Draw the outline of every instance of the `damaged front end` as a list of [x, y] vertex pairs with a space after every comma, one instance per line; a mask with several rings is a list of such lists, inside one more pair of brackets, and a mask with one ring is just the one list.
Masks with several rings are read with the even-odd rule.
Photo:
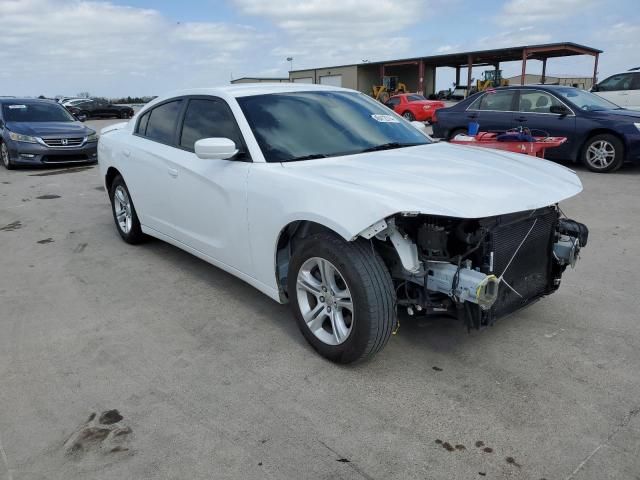
[[406, 308], [409, 314], [439, 315], [448, 314], [461, 318], [469, 328], [479, 328], [492, 324], [495, 319], [509, 314], [558, 289], [564, 271], [568, 265], [575, 266], [581, 248], [587, 245], [588, 230], [585, 225], [562, 217], [557, 205], [539, 209], [479, 219], [462, 219], [410, 213], [400, 214], [377, 223], [360, 234], [373, 240], [389, 268], [396, 288], [398, 305]]

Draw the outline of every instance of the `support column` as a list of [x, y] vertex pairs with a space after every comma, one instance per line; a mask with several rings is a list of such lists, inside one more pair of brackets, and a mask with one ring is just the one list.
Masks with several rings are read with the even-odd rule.
[[521, 85], [525, 85], [526, 69], [527, 56], [528, 52], [527, 49], [523, 49], [522, 65], [521, 78]]
[[599, 55], [597, 52], [595, 55], [594, 64], [593, 83], [592, 87], [593, 85], [594, 87], [597, 83], [597, 73], [598, 65]]
[[542, 61], [542, 70], [541, 83], [544, 84], [545, 84], [546, 80], [546, 67], [547, 59], [545, 56]]
[[473, 62], [473, 58], [470, 54], [468, 57], [468, 61], [467, 70], [468, 68], [467, 77], [467, 89], [466, 96], [468, 97], [470, 93], [471, 85], [472, 74]]
[[460, 84], [460, 66], [456, 66], [456, 75], [455, 80], [456, 86], [459, 86]]
[[419, 78], [418, 87], [419, 85], [419, 90], [420, 94], [425, 95], [424, 83], [425, 67], [424, 61], [422, 58], [419, 63], [419, 73], [418, 71]]
[[385, 75], [385, 65], [383, 64], [381, 65], [380, 66], [380, 85], [384, 84], [383, 83], [383, 79]]

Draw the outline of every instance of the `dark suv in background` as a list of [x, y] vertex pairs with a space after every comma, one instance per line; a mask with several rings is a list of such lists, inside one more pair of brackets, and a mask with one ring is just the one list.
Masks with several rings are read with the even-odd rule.
[[0, 98], [0, 160], [6, 169], [11, 169], [17, 165], [33, 165], [95, 162], [97, 158], [97, 142], [98, 136], [95, 131], [85, 126], [60, 105], [56, 102], [48, 100], [7, 98]]
[[112, 117], [127, 119], [132, 117], [134, 113], [133, 108], [123, 105], [115, 105], [103, 100], [97, 99], [87, 99], [86, 101], [67, 106], [66, 107], [71, 113], [79, 118], [83, 118]]

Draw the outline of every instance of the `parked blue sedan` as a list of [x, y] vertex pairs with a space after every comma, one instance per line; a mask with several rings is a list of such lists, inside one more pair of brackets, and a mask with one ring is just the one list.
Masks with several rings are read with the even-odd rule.
[[546, 158], [560, 160], [582, 161], [590, 170], [597, 172], [608, 172], [618, 169], [625, 161], [640, 162], [640, 112], [624, 109], [596, 95], [573, 87], [561, 86], [537, 85], [533, 86], [505, 87], [493, 89], [474, 95], [452, 107], [438, 110], [433, 129], [435, 137], [449, 139], [460, 133], [465, 133], [470, 122], [479, 122], [481, 131], [504, 131], [521, 126], [553, 136], [567, 137], [567, 142], [560, 147], [547, 150]]

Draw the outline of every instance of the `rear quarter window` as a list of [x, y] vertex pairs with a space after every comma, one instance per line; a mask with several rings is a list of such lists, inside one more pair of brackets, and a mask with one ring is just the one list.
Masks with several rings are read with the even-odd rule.
[[149, 113], [150, 115], [146, 125], [145, 137], [163, 143], [171, 145], [175, 144], [175, 140], [178, 118], [181, 108], [182, 100], [176, 100], [165, 103], [154, 108]]

